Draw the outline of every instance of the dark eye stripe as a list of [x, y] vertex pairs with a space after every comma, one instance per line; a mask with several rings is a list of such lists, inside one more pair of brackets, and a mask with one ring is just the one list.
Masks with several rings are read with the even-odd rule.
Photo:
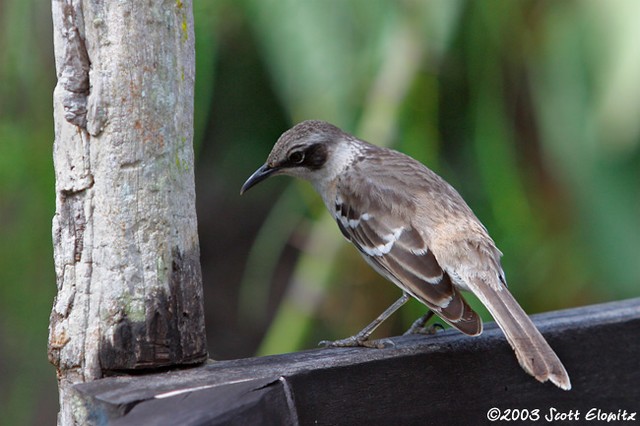
[[289, 153], [286, 162], [285, 167], [305, 167], [314, 170], [320, 169], [326, 162], [327, 158], [327, 148], [325, 144], [319, 143], [308, 146], [305, 150], [300, 146], [294, 147]]
[[305, 157], [303, 165], [310, 169], [315, 170], [320, 169], [326, 162], [328, 153], [326, 144], [317, 143], [310, 146], [306, 149]]

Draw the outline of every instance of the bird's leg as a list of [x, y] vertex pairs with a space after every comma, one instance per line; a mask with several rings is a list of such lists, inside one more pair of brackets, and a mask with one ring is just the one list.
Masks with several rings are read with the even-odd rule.
[[393, 343], [389, 339], [384, 339], [373, 341], [368, 340], [370, 336], [378, 326], [408, 301], [410, 297], [408, 293], [403, 293], [403, 295], [374, 320], [357, 334], [344, 339], [333, 341], [321, 341], [318, 345], [326, 347], [356, 347], [360, 346], [380, 349], [389, 346], [393, 346]]
[[426, 323], [434, 316], [434, 312], [430, 310], [428, 312], [416, 320], [411, 326], [403, 335], [420, 334], [435, 334], [438, 328], [444, 329], [442, 325], [436, 323], [429, 327], [425, 327]]
[[433, 317], [434, 313], [430, 309], [425, 314], [413, 322], [413, 323], [407, 331], [402, 335], [408, 335], [421, 333], [419, 332], [424, 328], [425, 324]]

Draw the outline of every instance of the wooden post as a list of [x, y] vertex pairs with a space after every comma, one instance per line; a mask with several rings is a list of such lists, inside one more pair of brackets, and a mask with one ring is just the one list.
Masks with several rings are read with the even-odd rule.
[[199, 363], [207, 358], [195, 202], [192, 137], [195, 60], [192, 5], [190, 0], [138, 3], [130, 1], [110, 2], [95, 0], [53, 0], [54, 45], [58, 83], [54, 92], [55, 137], [56, 211], [53, 220], [54, 256], [58, 291], [50, 318], [49, 359], [57, 368], [61, 409], [57, 420], [60, 425], [86, 424], [85, 413], [74, 403], [73, 384], [95, 380], [110, 372]]

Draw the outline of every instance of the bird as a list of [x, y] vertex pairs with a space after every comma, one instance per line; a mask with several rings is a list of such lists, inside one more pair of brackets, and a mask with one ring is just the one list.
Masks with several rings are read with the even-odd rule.
[[321, 344], [331, 347], [382, 347], [368, 340], [375, 328], [412, 297], [423, 303], [429, 310], [411, 326], [409, 332], [425, 331], [424, 325], [434, 313], [452, 327], [467, 335], [478, 336], [483, 330], [482, 320], [464, 299], [462, 291], [472, 292], [488, 310], [506, 337], [523, 369], [540, 382], [549, 381], [564, 390], [571, 390], [570, 378], [562, 362], [509, 291], [501, 262], [502, 254], [486, 229], [457, 191], [441, 177], [418, 161], [398, 151], [366, 142], [325, 121], [309, 120], [299, 123], [283, 133], [275, 143], [265, 163], [248, 178], [241, 188], [241, 195], [270, 176], [285, 175], [309, 181], [320, 196], [345, 238], [352, 243], [371, 267], [402, 290], [402, 296], [370, 324], [354, 336]]

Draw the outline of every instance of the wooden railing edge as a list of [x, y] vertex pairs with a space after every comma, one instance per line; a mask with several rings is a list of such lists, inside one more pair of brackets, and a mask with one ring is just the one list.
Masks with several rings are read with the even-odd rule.
[[[373, 415], [380, 425], [395, 418], [412, 419], [449, 411], [472, 421], [491, 408], [532, 410], [547, 413], [552, 409], [575, 410], [592, 406], [604, 410], [614, 410], [617, 400], [621, 409], [632, 410], [640, 399], [640, 369], [637, 364], [640, 354], [640, 298], [636, 298], [533, 315], [533, 320], [566, 365], [575, 388], [567, 393], [547, 384], [540, 384], [520, 369], [503, 335], [494, 323], [488, 323], [482, 336], [471, 338], [452, 330], [432, 336], [409, 336], [392, 338], [396, 346], [380, 350], [359, 348], [319, 349], [265, 357], [213, 362], [195, 368], [132, 376], [113, 377], [75, 386], [77, 401], [90, 413], [96, 424], [138, 424], [143, 421], [155, 424], [226, 424], [225, 419], [260, 418], [269, 424], [305, 423], [312, 419], [320, 424], [329, 424], [336, 420], [370, 420]], [[452, 397], [449, 403], [419, 405], [413, 393], [422, 395], [429, 390]], [[456, 400], [464, 396], [473, 401], [458, 407]], [[537, 401], [540, 407], [524, 406]], [[362, 394], [369, 396], [363, 403]]]

